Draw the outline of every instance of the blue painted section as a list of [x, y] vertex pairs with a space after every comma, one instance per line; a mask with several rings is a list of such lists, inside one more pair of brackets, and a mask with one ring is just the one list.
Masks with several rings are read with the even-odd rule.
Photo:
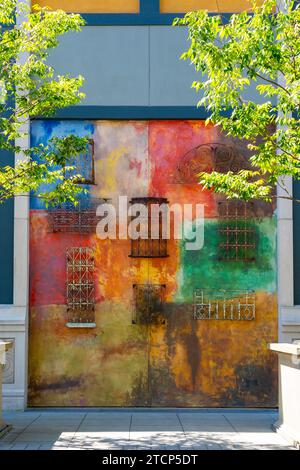
[[40, 116], [39, 119], [44, 119], [45, 121], [55, 119], [72, 119], [76, 120], [87, 119], [116, 119], [120, 120], [133, 119], [206, 119], [210, 113], [208, 113], [204, 107], [188, 106], [73, 106], [57, 111], [54, 117], [44, 117]]
[[172, 25], [174, 19], [178, 17], [183, 17], [184, 15], [179, 13], [175, 14], [161, 14], [157, 15], [151, 14], [108, 14], [86, 13], [81, 13], [81, 15], [84, 19], [87, 26], [136, 26], [159, 25]]
[[[13, 304], [13, 263], [14, 249], [13, 245], [14, 241], [14, 205], [13, 198], [0, 205], [0, 220], [1, 224], [0, 237], [0, 304]], [[14, 165], [14, 158], [13, 153], [2, 150], [0, 152], [0, 162], [1, 166]]]
[[160, 0], [140, 0], [140, 9], [139, 14], [142, 15], [148, 15], [159, 16], [160, 14]]
[[[294, 263], [294, 305], [300, 305], [300, 203], [294, 202], [293, 205], [293, 241]], [[300, 181], [294, 181], [293, 186], [293, 194], [294, 198], [300, 200]]]
[[[63, 137], [72, 134], [82, 137], [87, 137], [91, 138], [94, 132], [94, 127], [92, 123], [88, 121], [62, 121], [62, 122], [55, 120], [36, 120], [31, 122], [31, 145], [34, 146], [41, 144], [47, 145], [49, 140], [53, 137]], [[30, 209], [46, 209], [44, 202], [36, 196], [31, 196]], [[55, 183], [48, 185], [45, 184], [40, 186], [39, 191], [40, 193], [51, 190], [55, 187]], [[83, 185], [81, 186], [88, 189], [89, 185]]]
[[[0, 281], [0, 304], [13, 304], [13, 278], [14, 256], [14, 199], [10, 199], [0, 204]], [[14, 166], [14, 153], [0, 149], [0, 167], [10, 166]], [[9, 97], [8, 102], [8, 106], [13, 106], [13, 100]], [[10, 26], [5, 25], [1, 27], [5, 30], [9, 28]], [[9, 113], [3, 113], [1, 117], [7, 117]]]

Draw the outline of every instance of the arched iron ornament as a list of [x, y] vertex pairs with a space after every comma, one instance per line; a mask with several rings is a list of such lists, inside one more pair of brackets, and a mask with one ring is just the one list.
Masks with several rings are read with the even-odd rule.
[[199, 173], [215, 171], [222, 173], [226, 173], [229, 171], [236, 173], [242, 169], [249, 169], [250, 165], [246, 157], [239, 152], [237, 148], [233, 145], [216, 142], [202, 144], [188, 151], [180, 160], [174, 173], [174, 183], [179, 184], [194, 184], [199, 182]]

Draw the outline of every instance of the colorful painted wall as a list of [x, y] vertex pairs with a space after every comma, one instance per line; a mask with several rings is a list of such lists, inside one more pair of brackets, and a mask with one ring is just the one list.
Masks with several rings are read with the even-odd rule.
[[[74, 133], [90, 136], [94, 141], [95, 176], [96, 184], [89, 186], [90, 197], [108, 198], [116, 202], [119, 195], [134, 197], [166, 197], [170, 203], [203, 203], [205, 208], [204, 245], [200, 251], [187, 251], [185, 240], [168, 240], [168, 258], [130, 258], [130, 240], [99, 240], [95, 234], [53, 232], [49, 227], [49, 214], [38, 199], [31, 200], [30, 263], [29, 387], [29, 406], [229, 406], [263, 407], [277, 405], [277, 382], [276, 359], [268, 352], [267, 344], [276, 340], [277, 331], [276, 292], [276, 221], [273, 207], [257, 203], [255, 223], [256, 255], [254, 260], [220, 260], [218, 256], [219, 244], [219, 216], [218, 207], [221, 197], [200, 188], [195, 177], [200, 168], [212, 168], [214, 163], [208, 148], [230, 147], [243, 162], [248, 158], [245, 145], [225, 138], [214, 127], [206, 127], [203, 121], [60, 121], [47, 120], [32, 122], [32, 144], [46, 143], [49, 138]], [[95, 328], [71, 328], [67, 327], [66, 286], [66, 249], [79, 246], [92, 248], [95, 266]], [[251, 320], [196, 320], [193, 316], [196, 289], [223, 290], [253, 290], [255, 298], [255, 317]], [[132, 324], [135, 284], [165, 285], [164, 309], [165, 321], [151, 324]]]

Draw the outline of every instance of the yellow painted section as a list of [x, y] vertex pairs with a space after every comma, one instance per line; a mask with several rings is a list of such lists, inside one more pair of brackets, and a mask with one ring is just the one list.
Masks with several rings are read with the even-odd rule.
[[[252, 8], [252, 1], [248, 0], [217, 0], [219, 11], [224, 12], [238, 12], [250, 9]], [[259, 5], [263, 4], [264, 0], [257, 0], [256, 2], [258, 6]]]
[[127, 150], [125, 146], [121, 144], [120, 146], [112, 150], [108, 156], [106, 160], [101, 160], [97, 161], [97, 166], [96, 171], [98, 171], [102, 178], [105, 183], [105, 189], [108, 194], [112, 194], [112, 192], [116, 191], [117, 187], [117, 183], [115, 177], [116, 172], [121, 159], [123, 159], [126, 154]]
[[[147, 331], [138, 325], [133, 328], [131, 320], [131, 310], [122, 302], [105, 301], [97, 305], [95, 314], [97, 323], [97, 328], [87, 331], [83, 329], [69, 329], [65, 327], [65, 316], [61, 306], [55, 305], [40, 307], [31, 311], [32, 326], [30, 352], [31, 350], [29, 399], [32, 406], [43, 406], [46, 402], [48, 406], [131, 406], [133, 402], [137, 406], [145, 405], [145, 396], [134, 387], [142, 386], [148, 365]], [[46, 355], [45, 338], [49, 339], [49, 349]], [[43, 327], [43, 335], [39, 331], [39, 327]]]
[[[205, 9], [211, 12], [238, 12], [246, 10], [251, 8], [252, 2], [249, 0], [160, 0], [160, 13], [175, 13], [186, 12], [194, 10]], [[263, 0], [258, 0], [257, 4], [263, 3]]]
[[[164, 325], [152, 325], [149, 329], [145, 326], [132, 324], [129, 279], [122, 298], [102, 301], [95, 306], [96, 328], [88, 331], [84, 329], [69, 329], [65, 327], [66, 307], [61, 305], [46, 305], [31, 308], [29, 387], [29, 406], [147, 406], [186, 406], [190, 407], [209, 406], [244, 406], [254, 407], [277, 406], [277, 359], [268, 350], [268, 343], [276, 340], [277, 335], [276, 308], [276, 295], [264, 292], [257, 292], [257, 314], [255, 322], [208, 321], [193, 321], [187, 305], [175, 306], [168, 323]], [[257, 378], [258, 382], [247, 387], [248, 378]]]
[[48, 7], [54, 10], [60, 9], [64, 10], [68, 12], [83, 13], [139, 13], [139, 0], [70, 0], [37, 0], [32, 3], [39, 5], [43, 7]]

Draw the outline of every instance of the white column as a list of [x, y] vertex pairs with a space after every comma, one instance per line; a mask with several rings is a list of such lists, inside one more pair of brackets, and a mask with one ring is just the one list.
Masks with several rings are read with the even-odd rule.
[[[278, 255], [278, 331], [279, 341], [290, 342], [300, 341], [300, 306], [294, 306], [294, 264], [293, 235], [293, 201], [279, 198], [277, 207], [278, 217], [278, 243], [277, 245]], [[284, 177], [282, 181], [290, 196], [293, 196], [293, 182], [291, 177]], [[278, 9], [285, 12], [290, 0], [278, 0]], [[278, 185], [277, 192], [277, 196], [287, 196], [286, 192]], [[285, 86], [284, 77], [279, 76], [278, 81]]]
[[[283, 307], [289, 307], [294, 305], [294, 283], [293, 260], [293, 202], [290, 200], [278, 198], [277, 203], [277, 253], [278, 285], [278, 331], [279, 341], [282, 341]], [[293, 194], [292, 181], [292, 177], [285, 177], [284, 184], [291, 196]], [[277, 190], [277, 196], [286, 196], [285, 191], [278, 185]]]
[[[27, 401], [27, 372], [28, 350], [27, 346], [28, 330], [28, 309], [29, 263], [29, 194], [23, 194], [14, 198], [14, 268], [13, 305], [0, 305], [0, 339], [12, 340], [14, 349], [12, 362], [8, 365], [11, 369], [8, 374], [9, 378], [8, 383], [4, 383], [3, 388], [3, 409], [25, 409]], [[30, 124], [28, 119], [23, 125], [21, 130], [26, 136], [15, 140], [16, 146], [25, 149], [29, 147], [29, 136]], [[22, 160], [25, 156], [21, 153], [15, 155], [15, 164]], [[23, 13], [17, 14], [17, 24], [20, 24], [24, 19]], [[18, 59], [21, 63], [26, 61], [27, 55], [24, 55]]]

